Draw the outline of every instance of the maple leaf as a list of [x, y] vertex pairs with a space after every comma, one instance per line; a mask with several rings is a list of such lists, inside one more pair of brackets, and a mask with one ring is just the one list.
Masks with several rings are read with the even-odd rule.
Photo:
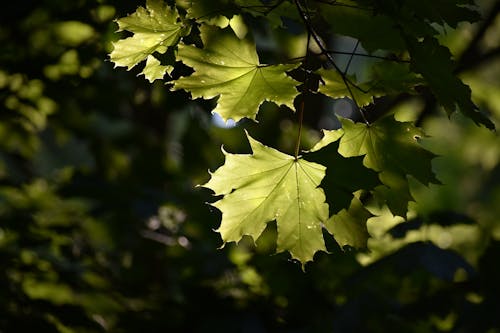
[[152, 55], [156, 52], [162, 54], [166, 53], [169, 48], [176, 45], [181, 37], [189, 33], [189, 28], [185, 27], [182, 23], [178, 21], [179, 16], [176, 10], [170, 7], [161, 0], [147, 0], [146, 4], [146, 8], [140, 7], [132, 14], [128, 16], [117, 20], [119, 28], [118, 31], [129, 31], [133, 33], [133, 36], [119, 40], [113, 44], [114, 48], [110, 55], [110, 60], [115, 63], [115, 67], [127, 67], [128, 71], [147, 58], [146, 68], [140, 73], [145, 75], [148, 80], [152, 81], [158, 78], [162, 78], [166, 72], [171, 72], [173, 63], [168, 66], [162, 66], [159, 60]]
[[146, 64], [142, 72], [148, 81], [153, 82], [157, 79], [162, 79], [167, 72], [169, 73], [173, 70], [173, 66], [165, 66], [161, 65], [160, 61], [155, 58], [154, 56], [150, 55], [149, 55], [146, 60]]
[[186, 10], [186, 17], [207, 24], [218, 26], [222, 28], [226, 27], [229, 23], [229, 19], [234, 15], [240, 12], [234, 1], [224, 0], [177, 0], [176, 5]]
[[346, 158], [338, 153], [339, 143], [339, 139], [343, 136], [343, 131], [323, 131], [323, 136], [319, 142], [307, 153], [307, 160], [324, 165], [332, 166], [327, 168], [326, 174], [320, 186], [324, 189], [331, 216], [350, 206], [354, 197], [353, 193], [362, 190], [370, 191], [380, 184], [377, 172], [363, 166], [363, 157], [359, 156]]
[[418, 139], [425, 134], [408, 122], [398, 122], [392, 117], [385, 117], [370, 125], [362, 123], [355, 123], [348, 119], [341, 118], [342, 128], [343, 135], [340, 139], [338, 152], [345, 157], [364, 156], [363, 164], [367, 167], [379, 172], [379, 178], [383, 185], [375, 189], [376, 195], [384, 199], [393, 214], [406, 217], [408, 201], [413, 201], [409, 188], [407, 175], [411, 175], [426, 186], [430, 183], [439, 183], [432, 170], [431, 161], [436, 155], [426, 150], [418, 143]]
[[215, 171], [208, 182], [202, 186], [213, 190], [216, 195], [223, 195], [222, 199], [211, 204], [222, 212], [222, 221], [218, 230], [224, 242], [237, 242], [245, 235], [249, 235], [255, 240], [260, 236], [269, 221], [276, 220], [278, 233], [277, 242], [277, 251], [289, 251], [293, 258], [297, 259], [304, 265], [313, 258], [314, 253], [320, 250], [326, 251], [322, 231], [322, 225], [328, 218], [328, 207], [323, 190], [318, 187], [325, 174], [324, 166], [285, 154], [264, 145], [250, 137], [247, 132], [248, 138], [253, 154], [233, 154], [225, 152], [225, 164]]
[[341, 210], [338, 214], [332, 216], [325, 224], [326, 229], [333, 235], [336, 241], [341, 246], [339, 247], [350, 246], [356, 248], [367, 248], [367, 241], [370, 236], [368, 232], [366, 223], [369, 218], [373, 216], [369, 211], [365, 209], [363, 205], [358, 198], [354, 197], [349, 208]]
[[176, 4], [180, 7], [185, 9], [187, 13], [187, 17], [194, 19], [199, 22], [224, 28], [228, 26], [231, 18], [236, 15], [245, 12], [257, 17], [261, 16], [265, 18], [272, 28], [283, 26], [282, 17], [293, 17], [298, 21], [300, 20], [295, 6], [293, 3], [286, 1], [281, 1], [275, 4], [266, 4], [259, 0], [177, 0]]
[[285, 22], [292, 20], [296, 22], [301, 22], [300, 14], [297, 10], [296, 5], [290, 1], [278, 1], [275, 3], [264, 2], [257, 0], [236, 0], [236, 1], [244, 11], [256, 17], [263, 17], [269, 24], [271, 29], [275, 29], [281, 27], [286, 27]]
[[458, 77], [454, 75], [455, 64], [451, 58], [451, 54], [448, 48], [441, 46], [435, 38], [426, 38], [422, 41], [419, 41], [414, 38], [407, 37], [408, 48], [412, 59], [412, 65], [415, 71], [421, 73], [426, 80], [429, 86], [442, 106], [443, 106], [449, 115], [456, 110], [457, 106], [463, 114], [471, 119], [478, 125], [482, 124], [489, 129], [494, 130], [496, 125], [485, 115], [478, 111], [478, 107], [471, 101], [471, 91], [470, 87], [463, 83]]
[[194, 68], [195, 73], [188, 77], [183, 77], [175, 81], [173, 89], [184, 89], [190, 92], [193, 98], [212, 98], [220, 95], [216, 108], [212, 111], [218, 113], [225, 121], [232, 119], [237, 121], [244, 117], [255, 119], [260, 105], [265, 101], [270, 101], [287, 106], [293, 110], [293, 101], [298, 92], [295, 86], [299, 83], [287, 76], [285, 72], [297, 68], [300, 64], [274, 65], [260, 65], [254, 44], [246, 39], [241, 41], [228, 29], [223, 30], [211, 27], [203, 27], [200, 32], [205, 48], [201, 49], [190, 45], [179, 45], [178, 58], [187, 65]]
[[364, 9], [360, 10], [358, 2], [349, 0], [343, 0], [341, 1], [336, 1], [334, 6], [327, 2], [319, 2], [315, 5], [319, 7], [317, 11], [327, 22], [332, 22], [332, 29], [334, 33], [353, 37], [360, 41], [364, 48], [370, 52], [380, 49], [389, 50], [400, 50], [404, 48], [404, 42], [397, 29], [391, 16], [380, 13], [376, 10]]
[[345, 83], [341, 74], [337, 71], [333, 69], [321, 69], [316, 72], [322, 77], [323, 83], [317, 88], [320, 93], [333, 98], [342, 98], [346, 97], [350, 99], [354, 98], [359, 107], [367, 105], [373, 102], [373, 98], [386, 95], [395, 94], [399, 94], [403, 92], [411, 92], [415, 86], [422, 83], [422, 80], [415, 74], [410, 71], [409, 64], [403, 63], [399, 63], [379, 62], [371, 66], [366, 79], [359, 83], [354, 75], [346, 76]]
[[344, 82], [342, 75], [333, 69], [321, 69], [316, 72], [322, 77], [323, 84], [320, 84], [318, 88], [319, 92], [325, 95], [336, 99], [346, 97], [352, 100], [354, 98], [357, 105], [361, 107], [370, 104], [373, 100], [373, 96], [378, 96], [369, 92], [371, 87], [367, 84], [358, 84], [354, 85], [349, 82], [355, 82], [356, 78], [352, 75], [347, 77], [349, 81]]

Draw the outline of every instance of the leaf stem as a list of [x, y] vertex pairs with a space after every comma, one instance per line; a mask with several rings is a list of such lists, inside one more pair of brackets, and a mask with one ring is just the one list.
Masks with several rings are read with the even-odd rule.
[[349, 60], [347, 64], [343, 73], [346, 75], [348, 71], [354, 56], [354, 54], [356, 51], [359, 45], [359, 40], [357, 40], [355, 46], [353, 50], [350, 54]]
[[299, 115], [298, 113], [299, 120], [298, 118], [299, 124], [298, 133], [296, 143], [295, 150], [295, 154], [294, 156], [296, 161], [298, 159], [300, 150], [300, 146], [301, 138], [303, 123], [303, 117], [305, 105], [304, 96], [302, 96], [299, 107]]
[[[408, 60], [401, 59], [375, 55], [356, 52], [337, 51], [333, 50], [327, 50], [328, 53], [333, 54], [347, 55], [351, 55], [359, 57], [363, 57], [377, 59], [394, 62], [401, 63], [410, 63], [410, 61]], [[288, 59], [289, 61], [300, 60], [304, 58], [305, 57], [296, 57], [294, 58], [290, 58]], [[323, 52], [319, 54], [311, 54], [311, 56], [323, 56]]]
[[349, 93], [351, 98], [355, 104], [364, 122], [368, 125], [370, 124], [365, 115], [363, 111], [359, 106], [355, 97], [352, 91], [351, 86], [356, 89], [364, 93], [368, 93], [347, 77], [347, 76], [339, 67], [331, 55], [328, 51], [320, 37], [311, 25], [309, 12], [306, 1], [305, 10], [301, 5], [299, 0], [295, 0], [296, 7], [307, 29], [308, 33], [314, 40], [320, 49], [323, 55], [325, 55], [328, 61], [334, 68], [337, 73], [339, 73], [345, 86]]
[[299, 125], [296, 143], [295, 150], [295, 160], [297, 160], [299, 155], [303, 123], [303, 118], [305, 106], [305, 96], [309, 90], [309, 71], [307, 67], [310, 53], [309, 49], [311, 37], [310, 31], [308, 30], [307, 40], [306, 45], [306, 51], [304, 60], [303, 64], [305, 71], [304, 85], [301, 97], [298, 113], [298, 119]]

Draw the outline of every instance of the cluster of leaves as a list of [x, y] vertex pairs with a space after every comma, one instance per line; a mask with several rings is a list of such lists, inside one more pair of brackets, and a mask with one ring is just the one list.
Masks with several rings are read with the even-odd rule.
[[[396, 120], [411, 113], [434, 139], [425, 141], [425, 146], [443, 157], [433, 160], [433, 169], [445, 185], [427, 188], [411, 180], [411, 193], [419, 205], [410, 205], [407, 223], [366, 201], [383, 186], [376, 171], [363, 165], [364, 156], [344, 158], [338, 148], [348, 125], [365, 125], [346, 120], [341, 131], [331, 110], [347, 104], [345, 100], [334, 101], [315, 91], [317, 74], [309, 74], [309, 94], [300, 86], [294, 105], [300, 115], [301, 100], [306, 101], [301, 146], [309, 150], [319, 140], [319, 128], [337, 128], [318, 146], [285, 173], [293, 155], [299, 122], [293, 124], [296, 114], [268, 102], [259, 107], [258, 122], [243, 120], [235, 127], [223, 128], [210, 117], [216, 100], [190, 100], [185, 90], [169, 91], [161, 79], [152, 83], [134, 76], [143, 69], [113, 71], [105, 55], [111, 51], [111, 41], [116, 39], [114, 18], [125, 16], [138, 6], [137, 1], [45, 0], [3, 4], [0, 32], [0, 234], [0, 332], [136, 332], [146, 329], [152, 332], [368, 332], [496, 332], [500, 326], [498, 312], [500, 298], [498, 258], [499, 254], [500, 178], [498, 137], [456, 114], [452, 123], [435, 107], [432, 96], [424, 89], [417, 95], [393, 97], [402, 103], [385, 109], [398, 109]], [[250, 140], [258, 155], [272, 155], [284, 178], [274, 195], [294, 186], [293, 170], [309, 172], [314, 180], [322, 168], [326, 174], [313, 194], [323, 191], [330, 221], [324, 224], [325, 246], [331, 255], [319, 251], [304, 275], [290, 260], [287, 252], [269, 256], [276, 250], [276, 223], [272, 221], [253, 246], [248, 236], [217, 251], [221, 236], [211, 230], [221, 222], [218, 210], [203, 203], [212, 200], [211, 191], [192, 187], [207, 180], [207, 169], [224, 164], [220, 146], [233, 153], [249, 153], [243, 125], [252, 137], [291, 156], [280, 153]], [[288, 75], [300, 83], [305, 82], [305, 68], [312, 72], [327, 60], [313, 39], [308, 59], [295, 59], [306, 44], [297, 24], [303, 21], [295, 3], [285, 2], [269, 12], [275, 2], [245, 1], [242, 8], [229, 1], [199, 1], [197, 21], [229, 27], [243, 38], [243, 21], [252, 31], [262, 63], [302, 63]], [[471, 86], [474, 101], [498, 123], [499, 110], [500, 62], [491, 61], [498, 50], [498, 27], [492, 26], [500, 2], [479, 0], [479, 8], [486, 20], [439, 36], [457, 58], [462, 79]], [[405, 67], [376, 57], [410, 60], [403, 54], [366, 53], [360, 48], [354, 55], [348, 72], [349, 80], [368, 91], [371, 76], [389, 83], [387, 68]], [[346, 38], [329, 39], [328, 26], [314, 20], [314, 26], [343, 70], [356, 41]], [[385, 121], [401, 124], [390, 117], [377, 120], [390, 95], [367, 105], [363, 111], [374, 127]], [[368, 219], [369, 251], [342, 251], [338, 244], [363, 244], [366, 240], [365, 228], [366, 208], [378, 216]], [[177, 62], [167, 79], [190, 75], [192, 69]], [[182, 37], [180, 43], [202, 45], [196, 26], [191, 26], [190, 36]], [[181, 17], [192, 2], [184, 1], [177, 8]], [[246, 163], [245, 155], [234, 154], [234, 163]], [[158, 51], [154, 55], [164, 66], [170, 63]], [[361, 91], [353, 88], [357, 102], [362, 105]], [[251, 157], [247, 165], [267, 165]], [[379, 146], [392, 141], [390, 130]], [[311, 18], [318, 3], [309, 1]], [[326, 206], [317, 201], [321, 214]], [[397, 83], [391, 93], [400, 94]], [[349, 95], [342, 82], [337, 86]]]
[[[120, 31], [129, 31], [132, 35], [116, 42], [109, 58], [117, 65], [130, 69], [146, 61], [141, 73], [150, 81], [166, 78], [173, 90], [187, 90], [193, 98], [218, 98], [214, 110], [225, 120], [256, 119], [261, 104], [266, 101], [285, 106], [302, 114], [309, 111], [303, 102], [293, 103], [307, 95], [319, 93], [335, 99], [347, 97], [353, 101], [363, 121], [356, 123], [349, 119], [341, 119], [342, 129], [324, 131], [323, 137], [311, 151], [299, 156], [300, 130], [295, 156], [284, 154], [257, 141], [247, 134], [253, 154], [244, 155], [225, 153], [226, 163], [214, 172], [209, 182], [203, 185], [223, 197], [213, 204], [222, 212], [222, 221], [218, 230], [224, 242], [239, 241], [246, 234], [257, 240], [271, 220], [277, 222], [277, 251], [288, 251], [303, 264], [311, 260], [318, 250], [326, 251], [322, 230], [327, 229], [341, 246], [365, 247], [368, 236], [366, 221], [371, 216], [359, 198], [369, 196], [387, 205], [393, 214], [405, 217], [412, 197], [408, 182], [409, 175], [423, 184], [439, 183], [430, 166], [434, 155], [419, 144], [419, 138], [426, 135], [411, 123], [397, 121], [391, 115], [368, 121], [366, 106], [374, 103], [375, 98], [404, 93], [412, 93], [426, 85], [449, 114], [458, 109], [477, 123], [492, 129], [494, 124], [471, 103], [471, 90], [453, 73], [454, 67], [449, 50], [436, 40], [438, 29], [446, 25], [454, 27], [460, 22], [478, 20], [471, 1], [441, 1], [437, 7], [429, 1], [380, 2], [367, 0], [351, 1], [279, 1], [265, 2], [221, 1], [214, 5], [209, 1], [177, 1], [171, 4], [158, 0], [147, 0], [145, 7], [139, 7], [135, 13], [117, 20]], [[305, 56], [298, 60], [277, 64], [262, 64], [244, 22], [245, 15], [266, 17], [272, 26], [280, 27], [286, 19], [301, 22], [308, 37]], [[315, 26], [324, 23], [337, 33], [356, 38], [358, 42], [345, 69], [340, 68], [326, 42], [321, 37]], [[347, 74], [359, 44], [368, 52], [382, 54], [366, 79], [359, 81], [356, 76]], [[193, 69], [191, 75], [179, 77], [175, 70], [181, 62]], [[324, 58], [319, 67], [311, 64], [310, 57]], [[312, 74], [320, 83], [317, 89], [311, 88]], [[355, 181], [346, 182], [342, 174], [349, 174]], [[310, 46], [313, 42], [319, 50], [315, 54]], [[293, 72], [303, 73], [300, 80]]]

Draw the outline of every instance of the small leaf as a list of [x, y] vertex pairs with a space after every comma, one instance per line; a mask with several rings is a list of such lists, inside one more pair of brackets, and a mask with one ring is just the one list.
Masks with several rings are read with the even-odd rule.
[[[156, 52], [163, 54], [170, 48], [178, 44], [180, 38], [188, 33], [189, 29], [185, 28], [181, 22], [177, 22], [179, 17], [177, 11], [164, 4], [162, 0], [147, 0], [146, 4], [146, 8], [139, 7], [136, 12], [126, 17], [117, 20], [119, 27], [119, 31], [130, 31], [134, 36], [119, 40], [113, 44], [114, 48], [110, 55], [110, 60], [115, 63], [115, 67], [125, 67], [129, 70]], [[148, 78], [153, 66], [150, 59], [150, 65], [145, 69], [149, 74], [143, 71], [143, 74]]]
[[352, 100], [354, 98], [356, 103], [359, 107], [367, 105], [373, 101], [373, 97], [378, 95], [371, 91], [371, 87], [367, 84], [358, 84], [354, 85], [349, 82], [356, 82], [356, 78], [353, 76], [348, 76], [349, 81], [344, 81], [341, 74], [337, 71], [333, 69], [321, 69], [316, 72], [322, 77], [324, 84], [320, 84], [318, 90], [321, 93], [334, 99], [347, 97]]
[[159, 60], [157, 60], [154, 56], [150, 55], [151, 56], [148, 56], [146, 61], [146, 65], [142, 72], [145, 76], [147, 80], [151, 82], [151, 83], [157, 79], [162, 79], [166, 73], [170, 73], [173, 69], [173, 67], [171, 66], [165, 66], [161, 65]]
[[269, 221], [276, 220], [278, 232], [277, 251], [288, 251], [304, 265], [308, 261], [312, 260], [314, 253], [318, 251], [326, 251], [322, 231], [322, 225], [328, 218], [328, 206], [325, 202], [325, 196], [322, 189], [318, 187], [325, 174], [325, 166], [295, 158], [263, 145], [247, 135], [253, 154], [238, 155], [224, 152], [226, 159], [225, 164], [218, 169], [211, 175], [211, 180], [202, 186], [213, 190], [216, 195], [223, 195], [223, 198], [212, 204], [222, 212], [222, 221], [220, 226], [217, 230], [225, 243], [233, 241], [237, 242], [245, 235], [249, 235], [255, 240], [260, 236]]
[[186, 10], [187, 14], [187, 18], [196, 20], [197, 22], [220, 27], [221, 28], [227, 27], [229, 23], [229, 19], [240, 12], [238, 8], [234, 3], [234, 1], [224, 0], [177, 0], [176, 5]]
[[358, 198], [353, 198], [351, 205], [348, 209], [344, 209], [337, 214], [332, 216], [325, 224], [326, 229], [333, 235], [340, 247], [349, 246], [356, 248], [367, 248], [367, 241], [370, 236], [368, 232], [366, 224], [368, 219], [373, 216], [370, 212], [366, 210]]
[[409, 188], [407, 176], [411, 175], [423, 184], [439, 183], [432, 170], [431, 160], [436, 156], [418, 144], [418, 138], [424, 136], [423, 132], [408, 122], [398, 122], [392, 117], [386, 117], [370, 125], [355, 123], [348, 119], [341, 119], [342, 127], [344, 134], [340, 140], [339, 152], [343, 157], [364, 156], [363, 164], [367, 167], [379, 172], [379, 179], [384, 185], [376, 188], [376, 195], [384, 199], [394, 215], [406, 216], [408, 201], [412, 200]]
[[287, 76], [285, 72], [296, 68], [300, 64], [276, 65], [261, 65], [259, 61], [254, 44], [247, 40], [241, 40], [232, 33], [230, 29], [221, 30], [216, 28], [202, 27], [201, 34], [204, 45], [204, 49], [183, 45], [179, 46], [178, 57], [187, 65], [194, 68], [195, 73], [188, 77], [184, 77], [175, 81], [174, 89], [184, 89], [190, 92], [193, 98], [212, 98], [220, 95], [217, 106], [213, 111], [219, 113], [224, 120], [232, 119], [237, 121], [244, 117], [255, 119], [260, 105], [265, 101], [270, 101], [287, 106], [293, 110], [293, 101], [299, 92], [295, 87], [299, 83]]

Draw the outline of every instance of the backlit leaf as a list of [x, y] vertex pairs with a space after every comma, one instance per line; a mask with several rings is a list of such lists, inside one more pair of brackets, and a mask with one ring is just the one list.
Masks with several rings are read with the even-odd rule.
[[337, 71], [333, 69], [321, 69], [316, 72], [322, 77], [324, 84], [320, 84], [318, 90], [320, 93], [333, 98], [354, 98], [358, 106], [365, 106], [373, 102], [373, 98], [386, 95], [399, 94], [405, 92], [412, 92], [415, 86], [422, 83], [422, 79], [410, 71], [409, 64], [405, 63], [393, 63], [384, 61], [372, 65], [365, 80], [361, 82], [357, 81], [355, 76], [346, 76], [346, 80], [344, 81], [341, 74]]
[[333, 234], [336, 241], [341, 247], [348, 246], [356, 248], [367, 248], [367, 241], [370, 236], [368, 232], [366, 224], [368, 219], [373, 216], [370, 212], [366, 210], [358, 198], [353, 198], [350, 206], [348, 209], [344, 209], [337, 214], [332, 216], [325, 224], [326, 229], [332, 234]]
[[133, 36], [119, 40], [113, 44], [114, 48], [110, 55], [110, 60], [115, 63], [115, 67], [125, 67], [129, 70], [144, 60], [149, 59], [147, 67], [143, 73], [149, 80], [153, 71], [159, 76], [159, 72], [169, 68], [161, 67], [160, 62], [151, 59], [154, 53], [164, 54], [169, 48], [178, 44], [180, 38], [188, 33], [189, 29], [184, 26], [178, 19], [179, 17], [176, 10], [171, 8], [161, 0], [148, 0], [146, 3], [146, 8], [139, 7], [136, 12], [126, 17], [117, 20], [119, 31], [128, 31], [133, 33]]
[[188, 18], [193, 19], [199, 22], [224, 28], [228, 26], [230, 18], [234, 15], [239, 13], [238, 7], [234, 3], [234, 1], [226, 0], [177, 0], [176, 4], [180, 7], [186, 10]]
[[325, 196], [322, 189], [318, 187], [325, 174], [325, 166], [295, 158], [263, 145], [247, 135], [253, 154], [232, 154], [224, 152], [226, 159], [225, 164], [215, 171], [211, 176], [211, 180], [202, 186], [214, 191], [216, 195], [223, 195], [223, 198], [212, 204], [222, 212], [222, 221], [218, 230], [224, 242], [238, 242], [244, 234], [251, 236], [254, 240], [258, 238], [264, 230], [268, 222], [276, 219], [278, 232], [277, 251], [288, 251], [304, 265], [308, 261], [312, 260], [314, 253], [321, 250], [326, 251], [322, 231], [322, 225], [328, 218], [328, 206], [325, 202]]
[[407, 176], [411, 175], [423, 184], [439, 183], [432, 170], [431, 161], [436, 155], [426, 150], [418, 143], [418, 139], [424, 135], [422, 131], [408, 122], [398, 122], [392, 117], [386, 117], [373, 124], [355, 123], [347, 119], [341, 119], [343, 135], [340, 140], [339, 152], [343, 157], [364, 156], [363, 164], [367, 167], [379, 172], [379, 179], [384, 185], [376, 188], [376, 194], [384, 199], [394, 215], [406, 216], [408, 201], [413, 200], [409, 188]]
[[363, 164], [363, 157], [359, 156], [346, 158], [338, 153], [339, 143], [339, 139], [343, 136], [343, 131], [323, 131], [324, 136], [311, 150], [307, 155], [307, 160], [328, 166], [325, 177], [320, 185], [324, 189], [329, 207], [330, 216], [336, 214], [344, 209], [348, 209], [354, 197], [354, 192], [361, 190], [371, 191], [377, 186], [381, 184], [376, 171], [366, 168]]
[[349, 82], [355, 83], [356, 81], [355, 77], [351, 76], [348, 77], [350, 81], [344, 81], [340, 73], [333, 69], [321, 69], [316, 72], [322, 77], [324, 84], [319, 85], [318, 91], [323, 94], [336, 99], [347, 97], [352, 100], [354, 98], [357, 105], [360, 106], [364, 106], [369, 104], [373, 101], [373, 97], [377, 96], [377, 94], [372, 93], [369, 84], [353, 84]]
[[184, 77], [175, 81], [174, 89], [184, 89], [190, 92], [193, 98], [212, 98], [220, 95], [217, 106], [213, 111], [219, 113], [224, 120], [232, 119], [237, 121], [244, 117], [255, 119], [260, 105], [265, 101], [272, 101], [279, 105], [285, 105], [293, 109], [293, 101], [298, 92], [295, 86], [299, 84], [285, 73], [295, 68], [300, 64], [274, 65], [261, 65], [259, 61], [254, 44], [247, 39], [241, 40], [232, 33], [230, 29], [205, 28], [200, 31], [205, 48], [201, 49], [190, 45], [179, 45], [178, 57], [187, 65], [194, 68], [195, 73], [188, 77]]
[[412, 60], [412, 66], [415, 71], [422, 74], [434, 94], [439, 102], [449, 114], [453, 113], [458, 108], [463, 114], [471, 119], [478, 125], [482, 124], [490, 129], [494, 129], [495, 125], [487, 116], [479, 112], [478, 108], [471, 100], [471, 89], [459, 79], [454, 73], [455, 66], [452, 60], [450, 51], [445, 47], [440, 45], [435, 38], [427, 38], [420, 42], [413, 38], [409, 37], [407, 39], [408, 46]]
[[148, 81], [152, 82], [156, 80], [157, 79], [162, 79], [167, 72], [169, 73], [173, 70], [173, 66], [165, 66], [161, 65], [160, 61], [155, 58], [155, 57], [151, 55], [147, 57], [147, 58], [145, 67], [142, 72], [145, 76]]

